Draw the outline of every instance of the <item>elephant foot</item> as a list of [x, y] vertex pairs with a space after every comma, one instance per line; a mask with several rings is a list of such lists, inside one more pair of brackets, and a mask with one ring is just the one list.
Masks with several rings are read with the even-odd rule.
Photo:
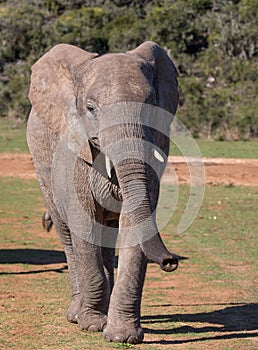
[[123, 322], [122, 321], [120, 326], [109, 324], [107, 326], [104, 330], [103, 332], [103, 336], [106, 341], [111, 342], [127, 343], [132, 344], [137, 344], [142, 342], [143, 341], [144, 335], [142, 328], [140, 327], [135, 328], [132, 324], [126, 325], [127, 324]]
[[81, 303], [81, 299], [80, 294], [77, 294], [73, 296], [70, 304], [67, 310], [66, 316], [68, 321], [72, 323], [77, 323], [78, 314], [80, 307]]
[[99, 313], [93, 313], [87, 312], [87, 313], [80, 311], [77, 318], [78, 323], [82, 330], [92, 331], [94, 332], [98, 331], [102, 331], [105, 327], [107, 323], [107, 317], [105, 314]]

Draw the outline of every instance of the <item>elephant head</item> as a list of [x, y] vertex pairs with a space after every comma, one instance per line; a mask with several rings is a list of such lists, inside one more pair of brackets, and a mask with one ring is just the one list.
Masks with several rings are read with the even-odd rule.
[[[137, 48], [124, 54], [108, 54], [101, 56], [94, 53], [90, 53], [73, 46], [64, 44], [55, 46], [32, 67], [31, 87], [29, 96], [35, 113], [43, 120], [54, 133], [60, 137], [66, 133], [70, 126], [79, 122], [83, 123], [86, 136], [86, 140], [79, 155], [89, 166], [93, 167], [98, 155], [102, 153], [106, 169], [106, 180], [112, 182], [112, 178], [116, 177], [122, 198], [122, 206], [119, 225], [119, 230], [124, 232], [126, 238], [139, 244], [148, 259], [159, 264], [164, 271], [173, 271], [177, 266], [177, 257], [168, 251], [162, 241], [155, 220], [155, 210], [157, 203], [159, 191], [159, 177], [164, 169], [169, 147], [169, 139], [168, 134], [169, 126], [176, 111], [178, 100], [177, 81], [175, 67], [163, 49], [153, 42], [145, 42]], [[155, 107], [166, 112], [161, 119], [153, 111]], [[159, 171], [154, 171], [151, 165], [158, 164]]]

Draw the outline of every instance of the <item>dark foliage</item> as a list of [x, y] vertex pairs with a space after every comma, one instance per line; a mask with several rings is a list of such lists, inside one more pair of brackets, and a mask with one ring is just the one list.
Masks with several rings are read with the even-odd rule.
[[52, 46], [60, 42], [73, 44], [89, 51], [95, 51], [99, 53], [125, 51], [134, 47], [146, 40], [153, 40], [162, 45], [177, 64], [181, 96], [178, 116], [191, 130], [197, 136], [221, 139], [246, 139], [258, 136], [257, 61], [257, 0], [153, 0], [114, 0], [103, 0], [1, 0], [0, 5], [0, 104], [1, 116], [25, 119], [28, 115], [30, 105], [27, 97], [29, 82], [30, 66]]

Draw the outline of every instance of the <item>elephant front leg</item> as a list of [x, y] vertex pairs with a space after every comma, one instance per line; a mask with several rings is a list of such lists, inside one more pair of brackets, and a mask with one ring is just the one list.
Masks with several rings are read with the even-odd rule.
[[105, 273], [103, 268], [101, 247], [92, 244], [74, 234], [73, 237], [73, 245], [76, 258], [76, 263], [78, 271], [79, 280], [80, 298], [81, 296], [80, 307], [77, 316], [77, 322], [82, 329], [92, 331], [100, 331], [105, 327], [107, 320], [107, 311], [109, 302], [110, 294], [109, 284], [106, 278]]
[[118, 342], [125, 342], [134, 344], [142, 342], [144, 334], [140, 324], [140, 308], [143, 285], [145, 276], [147, 263], [146, 258], [138, 245], [133, 247], [120, 249], [119, 253], [118, 276], [111, 297], [108, 315], [107, 325], [103, 332], [104, 340]]

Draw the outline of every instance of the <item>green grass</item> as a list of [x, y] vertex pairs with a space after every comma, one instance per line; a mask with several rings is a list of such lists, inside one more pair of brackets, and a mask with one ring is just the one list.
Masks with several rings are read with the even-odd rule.
[[[188, 241], [190, 246], [194, 246], [207, 251], [210, 246], [216, 251], [216, 259], [235, 263], [239, 262], [251, 264], [255, 264], [257, 260], [257, 248], [255, 244], [256, 236], [256, 230], [258, 223], [257, 211], [258, 195], [258, 188], [220, 186], [206, 187], [205, 197], [200, 211], [193, 224], [182, 236]], [[182, 216], [189, 192], [188, 186], [179, 186], [179, 202], [174, 214], [164, 231], [176, 232], [178, 224]], [[239, 260], [239, 252], [241, 252], [241, 260]]]
[[[0, 178], [0, 211], [1, 233], [1, 238], [2, 248], [6, 248], [10, 245], [16, 248], [22, 245], [24, 247], [30, 248], [35, 247], [38, 238], [34, 233], [35, 228], [39, 231], [41, 231], [41, 217], [45, 209], [43, 198], [42, 198], [38, 183], [36, 180], [27, 180], [8, 178]], [[50, 243], [56, 246], [56, 239], [50, 235], [47, 239], [40, 239], [39, 247], [43, 249], [49, 249], [49, 245]], [[17, 235], [13, 233], [17, 231]]]
[[12, 216], [16, 217], [18, 215], [26, 219], [33, 218], [32, 213], [36, 215], [38, 213], [37, 209], [39, 204], [42, 204], [42, 199], [39, 195], [39, 186], [36, 180], [32, 181], [28, 180], [5, 178], [1, 178], [0, 185], [1, 198], [0, 196], [1, 215], [5, 215], [7, 212], [10, 217]]
[[26, 141], [26, 126], [24, 122], [11, 121], [7, 119], [3, 118], [0, 118], [0, 152], [21, 153], [27, 153], [28, 149]]
[[[224, 141], [196, 140], [198, 146], [203, 157], [214, 157], [237, 158], [258, 158], [258, 141], [232, 141], [230, 142]], [[27, 153], [28, 149], [26, 141], [26, 127], [25, 123], [18, 123], [4, 118], [0, 118], [0, 152], [23, 153], [23, 152]], [[170, 155], [177, 156], [182, 154], [175, 145], [171, 142], [170, 151]]]
[[[51, 349], [55, 350], [78, 349], [163, 349], [178, 348], [202, 350], [211, 348], [216, 350], [235, 349], [252, 350], [256, 348], [253, 333], [258, 327], [256, 314], [257, 304], [257, 292], [255, 288], [255, 277], [257, 269], [257, 235], [258, 219], [257, 214], [258, 188], [231, 187], [221, 186], [207, 187], [202, 207], [192, 226], [182, 234], [177, 234], [177, 227], [185, 207], [189, 192], [188, 186], [179, 186], [179, 200], [174, 215], [162, 232], [166, 244], [172, 251], [190, 258], [180, 263], [179, 269], [171, 274], [164, 273], [157, 265], [149, 264], [143, 295], [142, 322], [146, 335], [146, 343], [136, 346], [103, 342], [102, 334], [82, 332], [77, 325], [69, 324], [65, 318], [65, 311], [70, 299], [68, 274], [64, 263], [39, 265], [12, 261], [0, 265], [1, 279], [0, 346], [4, 349]], [[62, 249], [55, 232], [44, 233], [41, 228], [41, 217], [44, 207], [42, 198], [36, 181], [0, 178], [0, 216], [2, 249], [50, 249], [57, 251]]]
[[211, 157], [234, 158], [258, 158], [258, 140], [250, 141], [223, 141], [225, 142], [219, 141], [197, 140], [201, 153], [203, 157]]
[[[202, 157], [221, 158], [244, 158], [253, 159], [258, 158], [258, 140], [246, 141], [221, 141], [205, 140], [201, 140], [197, 139], [196, 142], [200, 150]], [[182, 155], [178, 148], [171, 142], [170, 149], [170, 155], [178, 156]], [[193, 152], [190, 149], [189, 152]]]

